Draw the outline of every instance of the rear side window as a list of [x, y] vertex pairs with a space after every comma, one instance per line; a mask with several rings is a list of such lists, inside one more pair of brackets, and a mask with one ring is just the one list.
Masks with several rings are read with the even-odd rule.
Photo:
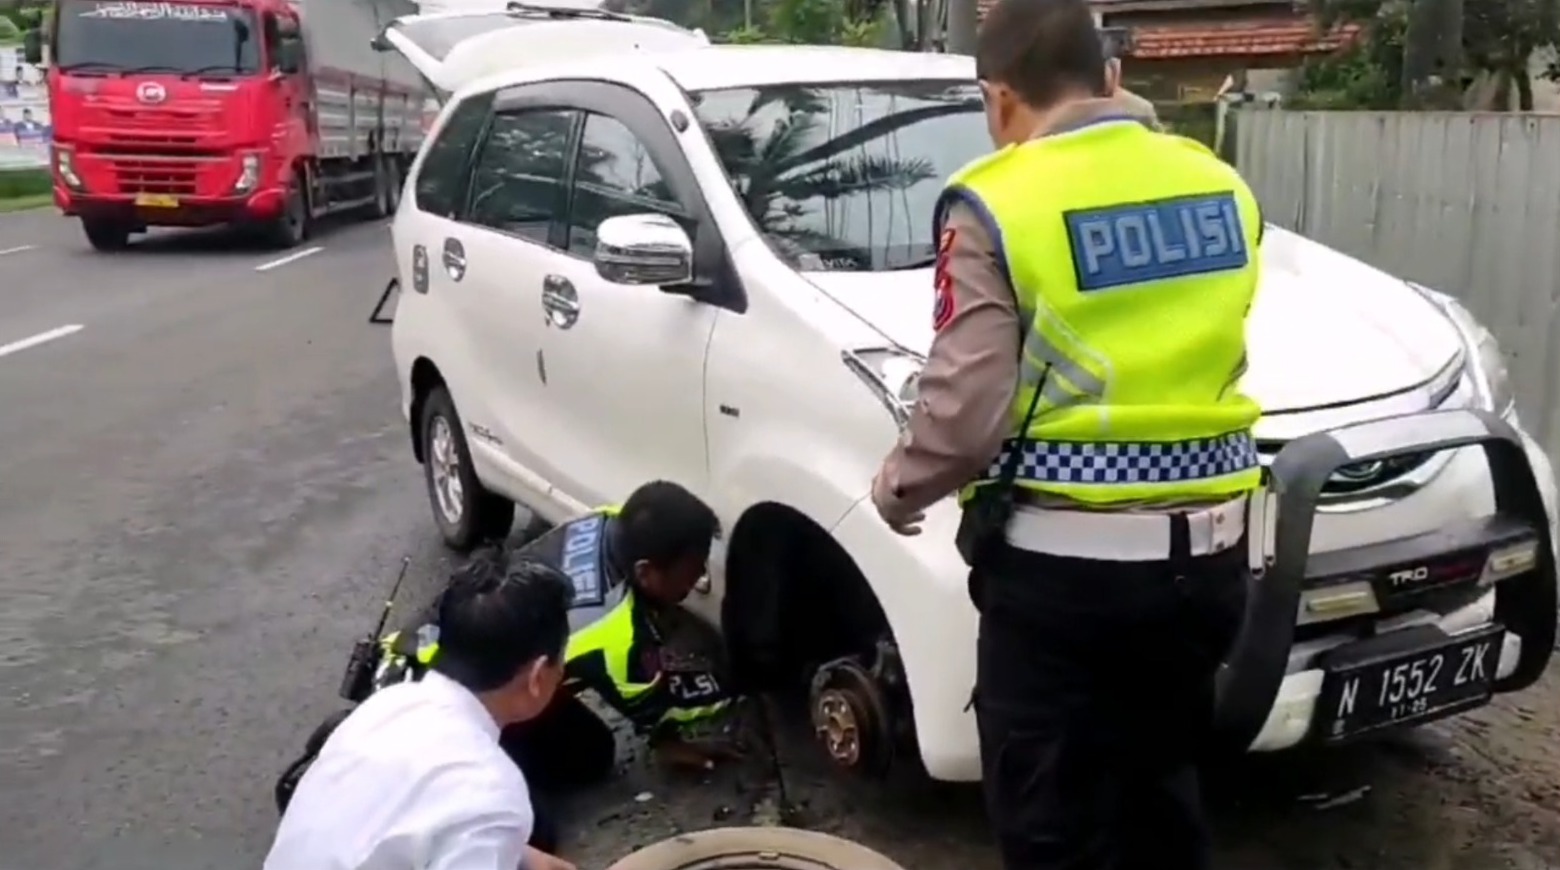
[[472, 96], [456, 106], [435, 140], [429, 144], [415, 184], [415, 203], [420, 210], [446, 218], [455, 218], [461, 200], [471, 153], [489, 115], [493, 94], [489, 92]]
[[495, 116], [473, 171], [470, 206], [466, 213], [468, 221], [546, 245], [554, 222], [563, 211], [567, 158], [577, 115], [575, 111], [550, 109], [503, 113]]

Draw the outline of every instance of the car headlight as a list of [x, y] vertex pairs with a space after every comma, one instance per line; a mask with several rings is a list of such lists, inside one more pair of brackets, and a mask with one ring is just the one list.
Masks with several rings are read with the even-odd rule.
[[1506, 361], [1496, 338], [1467, 308], [1451, 296], [1411, 282], [1410, 286], [1440, 310], [1459, 332], [1467, 352], [1467, 367], [1480, 407], [1505, 416], [1510, 412], [1515, 402]]
[[917, 400], [920, 374], [925, 363], [924, 357], [906, 349], [898, 347], [875, 347], [843, 352], [842, 360], [871, 390], [892, 416], [901, 429], [907, 425], [910, 411]]

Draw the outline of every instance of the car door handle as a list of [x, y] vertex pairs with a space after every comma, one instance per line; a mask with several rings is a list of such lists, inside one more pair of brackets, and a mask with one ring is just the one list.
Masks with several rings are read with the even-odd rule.
[[447, 273], [452, 280], [459, 282], [466, 272], [467, 262], [463, 244], [457, 238], [446, 238], [442, 250], [441, 261]]
[[547, 324], [562, 329], [571, 328], [579, 318], [581, 308], [575, 287], [568, 279], [557, 275], [549, 275], [544, 278], [541, 300]]

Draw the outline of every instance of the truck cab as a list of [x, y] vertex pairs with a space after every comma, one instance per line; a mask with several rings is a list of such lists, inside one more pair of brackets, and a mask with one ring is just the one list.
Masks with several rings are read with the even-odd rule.
[[285, 0], [174, 0], [165, 2], [60, 0], [50, 18], [48, 84], [55, 126], [55, 201], [65, 214], [80, 218], [89, 241], [98, 249], [123, 248], [131, 233], [153, 226], [255, 225], [285, 247], [305, 238], [310, 219], [339, 206], [392, 205], [402, 167], [420, 140], [420, 124], [424, 97], [414, 75], [389, 88], [386, 61], [367, 45], [381, 23], [412, 4], [403, 0], [376, 0], [343, 10]]

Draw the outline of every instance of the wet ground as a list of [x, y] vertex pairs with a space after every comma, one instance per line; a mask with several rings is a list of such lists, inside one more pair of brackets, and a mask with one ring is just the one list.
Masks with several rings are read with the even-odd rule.
[[[201, 234], [159, 239], [119, 256], [94, 256], [72, 224], [38, 211], [0, 219], [0, 360], [0, 870], [195, 870], [259, 866], [275, 822], [270, 783], [311, 726], [332, 709], [343, 656], [354, 637], [366, 631], [403, 555], [412, 558], [411, 596], [430, 589], [450, 564], [436, 540], [397, 406], [386, 331], [363, 322], [391, 263], [382, 224], [329, 229], [293, 259]], [[1222, 866], [1244, 870], [1488, 870], [1560, 868], [1560, 673], [1479, 713], [1386, 742], [1318, 756], [1249, 758], [1216, 773], [1212, 789]], [[844, 780], [825, 767], [812, 743], [792, 729], [781, 753], [785, 797], [806, 824], [869, 844], [911, 868], [996, 869], [973, 788], [932, 784], [907, 773], [878, 785]], [[771, 761], [757, 755], [701, 781], [660, 774], [633, 758], [619, 780], [568, 803], [569, 855], [587, 870], [676, 831], [777, 819], [777, 790]]]

